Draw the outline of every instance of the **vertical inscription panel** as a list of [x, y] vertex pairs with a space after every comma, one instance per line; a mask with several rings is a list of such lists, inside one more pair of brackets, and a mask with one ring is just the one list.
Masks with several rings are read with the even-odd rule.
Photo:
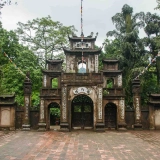
[[135, 112], [136, 116], [135, 114], [136, 120], [137, 121], [139, 122], [141, 120], [141, 116], [140, 103], [140, 99], [137, 97], [135, 97]]
[[44, 120], [44, 101], [45, 100], [41, 99], [40, 106], [40, 120]]
[[98, 88], [98, 119], [101, 120], [102, 120], [102, 88]]
[[62, 121], [65, 122], [67, 121], [67, 87], [63, 87], [62, 90]]
[[122, 75], [118, 75], [118, 87], [122, 87]]
[[46, 87], [47, 85], [47, 76], [45, 74], [43, 77], [43, 86]]
[[95, 73], [98, 73], [98, 55], [95, 55]]
[[119, 106], [120, 112], [120, 116], [121, 120], [124, 120], [125, 116], [125, 104], [124, 99], [121, 99], [119, 102], [119, 104], [120, 108]]
[[25, 111], [24, 116], [25, 114], [25, 120], [28, 120], [29, 118], [29, 106], [30, 100], [29, 96], [25, 96]]

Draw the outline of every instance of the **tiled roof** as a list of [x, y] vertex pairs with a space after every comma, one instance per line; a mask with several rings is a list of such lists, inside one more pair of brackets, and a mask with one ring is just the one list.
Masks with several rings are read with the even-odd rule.
[[[98, 37], [91, 37], [87, 36], [89, 37], [83, 37], [83, 41], [96, 41], [96, 38]], [[80, 37], [75, 37], [77, 36], [73, 37], [69, 37], [69, 40], [72, 41], [81, 41], [82, 38]]]
[[83, 53], [100, 53], [101, 52], [101, 48], [99, 49], [87, 49], [89, 50], [85, 49], [81, 50], [83, 49], [73, 50], [72, 50], [65, 48], [63, 48], [64, 52], [75, 53], [82, 53], [83, 50]]

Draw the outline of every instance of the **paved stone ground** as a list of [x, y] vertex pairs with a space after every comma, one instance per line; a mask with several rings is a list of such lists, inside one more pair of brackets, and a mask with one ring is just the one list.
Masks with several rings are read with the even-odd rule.
[[1, 130], [0, 135], [0, 160], [160, 160], [160, 131], [131, 131], [123, 132], [111, 131], [107, 131], [103, 133], [98, 133], [91, 131], [77, 131], [62, 133], [64, 132], [52, 131], [43, 132], [29, 131], [15, 131], [3, 133]]

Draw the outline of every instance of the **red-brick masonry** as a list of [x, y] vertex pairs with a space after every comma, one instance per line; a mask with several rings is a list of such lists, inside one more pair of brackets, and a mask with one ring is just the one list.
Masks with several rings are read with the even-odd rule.
[[13, 131], [9, 132], [5, 131], [0, 131], [0, 160], [160, 160], [160, 131], [146, 131], [129, 131], [125, 132], [111, 131], [107, 131], [103, 133], [98, 133], [91, 131], [79, 131], [67, 132], [49, 131], [45, 132], [27, 131]]

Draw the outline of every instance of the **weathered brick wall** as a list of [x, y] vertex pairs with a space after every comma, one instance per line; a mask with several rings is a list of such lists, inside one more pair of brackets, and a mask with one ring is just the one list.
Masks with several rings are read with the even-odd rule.
[[39, 117], [39, 111], [35, 110], [31, 111], [30, 112], [30, 121], [31, 129], [38, 129]]
[[129, 111], [125, 111], [125, 118], [127, 125], [127, 129], [131, 129], [134, 127], [132, 126], [134, 123], [134, 111], [127, 110]]
[[[30, 110], [30, 115], [29, 113], [30, 117], [30, 121], [31, 129], [38, 129], [39, 115], [39, 110]], [[23, 124], [24, 112], [24, 108], [22, 107], [18, 108], [17, 107], [16, 114], [16, 120], [15, 125], [16, 129], [21, 129]]]
[[[134, 116], [135, 118], [134, 114], [135, 116], [134, 110], [126, 110], [125, 112], [126, 116], [125, 114], [126, 119], [125, 119], [127, 124], [127, 128], [129, 129], [133, 129], [134, 121]], [[141, 111], [142, 121], [142, 128], [145, 129], [149, 129], [149, 111], [147, 110], [142, 111], [144, 110]]]
[[147, 111], [141, 111], [142, 117], [142, 125], [143, 129], [149, 129], [149, 111], [145, 110]]

